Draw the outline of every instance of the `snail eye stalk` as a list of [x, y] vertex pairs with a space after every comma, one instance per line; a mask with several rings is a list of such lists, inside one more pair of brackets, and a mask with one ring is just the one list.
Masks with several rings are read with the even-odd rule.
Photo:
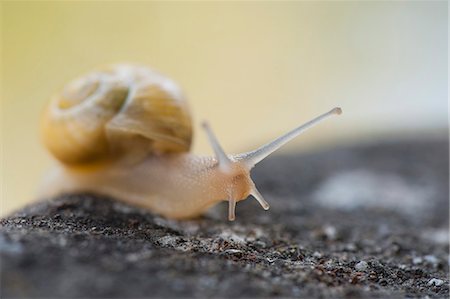
[[337, 107], [317, 117], [294, 129], [274, 140], [262, 146], [255, 150], [248, 152], [236, 155], [232, 158], [242, 161], [250, 169], [254, 167], [258, 163], [274, 152], [293, 139], [308, 129], [318, 124], [331, 116], [335, 115], [339, 115], [343, 112], [341, 108]]
[[210, 144], [212, 148], [219, 163], [219, 166], [222, 171], [226, 172], [230, 170], [231, 169], [231, 165], [232, 163], [226, 154], [218, 141], [209, 124], [206, 121], [202, 123], [202, 126], [206, 133]]

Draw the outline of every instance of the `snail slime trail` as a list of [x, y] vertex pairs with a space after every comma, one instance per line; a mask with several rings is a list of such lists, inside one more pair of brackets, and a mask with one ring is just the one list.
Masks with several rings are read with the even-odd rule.
[[266, 211], [270, 206], [257, 189], [250, 176], [251, 168], [285, 144], [305, 131], [331, 116], [341, 114], [341, 108], [335, 108], [311, 120], [276, 139], [252, 151], [233, 155], [226, 154], [219, 143], [208, 123], [203, 123], [203, 128], [214, 152], [215, 157], [199, 156], [190, 153], [192, 138], [192, 120], [187, 103], [180, 89], [174, 81], [145, 66], [128, 64], [117, 64], [95, 70], [67, 84], [62, 91], [52, 97], [42, 117], [41, 128], [43, 140], [49, 151], [59, 162], [46, 178], [41, 188], [43, 196], [54, 196], [62, 193], [93, 192], [106, 195], [145, 208], [169, 218], [184, 219], [198, 216], [214, 205], [222, 201], [229, 202], [228, 220], [234, 220], [236, 203], [252, 195]]

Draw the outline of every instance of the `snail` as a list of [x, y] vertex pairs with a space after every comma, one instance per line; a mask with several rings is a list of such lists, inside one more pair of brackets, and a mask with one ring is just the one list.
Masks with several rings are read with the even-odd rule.
[[87, 191], [107, 195], [150, 210], [165, 217], [177, 219], [193, 218], [203, 213], [212, 206], [222, 201], [228, 201], [228, 219], [234, 221], [236, 203], [252, 195], [266, 211], [270, 206], [257, 189], [250, 176], [251, 169], [259, 162], [307, 129], [327, 118], [341, 113], [341, 108], [334, 108], [256, 150], [234, 155], [226, 155], [207, 122], [202, 125], [214, 153], [214, 157], [197, 156], [189, 152], [192, 139], [192, 121], [187, 103], [180, 89], [174, 81], [145, 66], [128, 64], [117, 64], [98, 69], [69, 83], [61, 92], [53, 97], [43, 113], [41, 124], [42, 139], [48, 149], [58, 162], [58, 166], [48, 177], [42, 188], [48, 194], [56, 194]]

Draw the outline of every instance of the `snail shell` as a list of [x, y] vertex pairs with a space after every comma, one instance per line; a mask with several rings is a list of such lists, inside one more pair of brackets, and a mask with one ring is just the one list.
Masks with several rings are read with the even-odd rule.
[[41, 124], [43, 140], [50, 152], [61, 162], [69, 167], [88, 167], [114, 161], [136, 162], [150, 154], [189, 152], [192, 140], [192, 121], [186, 101], [179, 88], [172, 80], [146, 67], [127, 64], [117, 64], [92, 72], [73, 81], [63, 88], [62, 92], [54, 95], [44, 113]]

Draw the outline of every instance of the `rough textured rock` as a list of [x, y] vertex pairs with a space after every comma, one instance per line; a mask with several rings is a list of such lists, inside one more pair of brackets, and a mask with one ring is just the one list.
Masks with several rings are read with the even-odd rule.
[[253, 176], [260, 190], [271, 203], [271, 210], [264, 212], [253, 199], [238, 203], [236, 222], [226, 221], [226, 204], [219, 206], [200, 219], [179, 222], [165, 219], [101, 196], [85, 194], [69, 195], [32, 205], [2, 220], [0, 236], [2, 298], [21, 297], [270, 297], [278, 296], [291, 297], [449, 297], [448, 268], [449, 264], [448, 225], [449, 202], [448, 140], [434, 141], [384, 143], [339, 149], [299, 156], [281, 156], [270, 158], [255, 169]]

